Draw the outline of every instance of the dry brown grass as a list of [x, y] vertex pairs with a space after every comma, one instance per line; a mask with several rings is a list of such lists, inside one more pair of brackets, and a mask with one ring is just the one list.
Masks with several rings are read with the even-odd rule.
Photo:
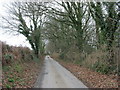
[[51, 58], [58, 59], [60, 54], [58, 53], [54, 53], [50, 56], [53, 57]]
[[107, 57], [105, 57], [109, 54], [106, 52], [101, 51], [103, 50], [97, 50], [97, 51], [92, 53], [88, 55], [82, 64], [84, 65], [82, 66], [87, 66], [85, 65], [89, 66], [93, 65], [98, 61], [105, 62], [105, 61]]

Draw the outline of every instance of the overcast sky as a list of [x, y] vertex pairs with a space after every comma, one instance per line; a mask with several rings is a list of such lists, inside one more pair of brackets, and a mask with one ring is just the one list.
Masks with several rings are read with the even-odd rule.
[[[4, 28], [2, 28], [4, 29], [0, 28], [0, 41], [6, 42], [7, 44], [16, 46], [23, 45], [21, 46], [26, 46], [30, 47], [29, 43], [27, 42], [25, 37], [22, 35], [15, 35], [15, 36], [11, 34], [11, 35], [7, 33], [6, 33]], [[0, 18], [1, 20], [1, 16], [5, 16], [6, 14], [6, 8], [4, 7], [5, 5], [10, 3], [12, 1], [10, 0], [0, 0]], [[3, 24], [1, 21], [0, 19], [0, 24]], [[8, 13], [7, 12], [7, 14], [8, 14]]]

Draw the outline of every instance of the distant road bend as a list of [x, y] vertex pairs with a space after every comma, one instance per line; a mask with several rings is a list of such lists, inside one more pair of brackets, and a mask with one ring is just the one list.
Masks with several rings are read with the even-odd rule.
[[88, 88], [78, 79], [70, 72], [62, 66], [57, 62], [50, 57], [51, 56], [46, 56], [45, 58], [44, 65], [40, 74], [38, 77], [38, 78], [34, 86], [36, 88]]

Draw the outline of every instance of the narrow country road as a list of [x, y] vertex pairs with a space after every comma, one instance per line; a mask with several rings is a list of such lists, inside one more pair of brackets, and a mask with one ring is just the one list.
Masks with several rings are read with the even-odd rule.
[[62, 66], [57, 62], [48, 56], [45, 57], [44, 65], [42, 69], [42, 71], [39, 76], [34, 86], [36, 88], [88, 88], [79, 80], [70, 72]]

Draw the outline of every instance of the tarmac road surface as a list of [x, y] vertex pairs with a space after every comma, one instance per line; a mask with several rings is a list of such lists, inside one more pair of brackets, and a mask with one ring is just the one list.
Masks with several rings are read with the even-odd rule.
[[46, 56], [45, 58], [44, 65], [40, 74], [38, 77], [38, 78], [34, 86], [34, 88], [87, 88], [87, 86], [86, 86], [78, 79], [70, 72], [62, 66], [57, 62], [50, 57], [51, 56]]

